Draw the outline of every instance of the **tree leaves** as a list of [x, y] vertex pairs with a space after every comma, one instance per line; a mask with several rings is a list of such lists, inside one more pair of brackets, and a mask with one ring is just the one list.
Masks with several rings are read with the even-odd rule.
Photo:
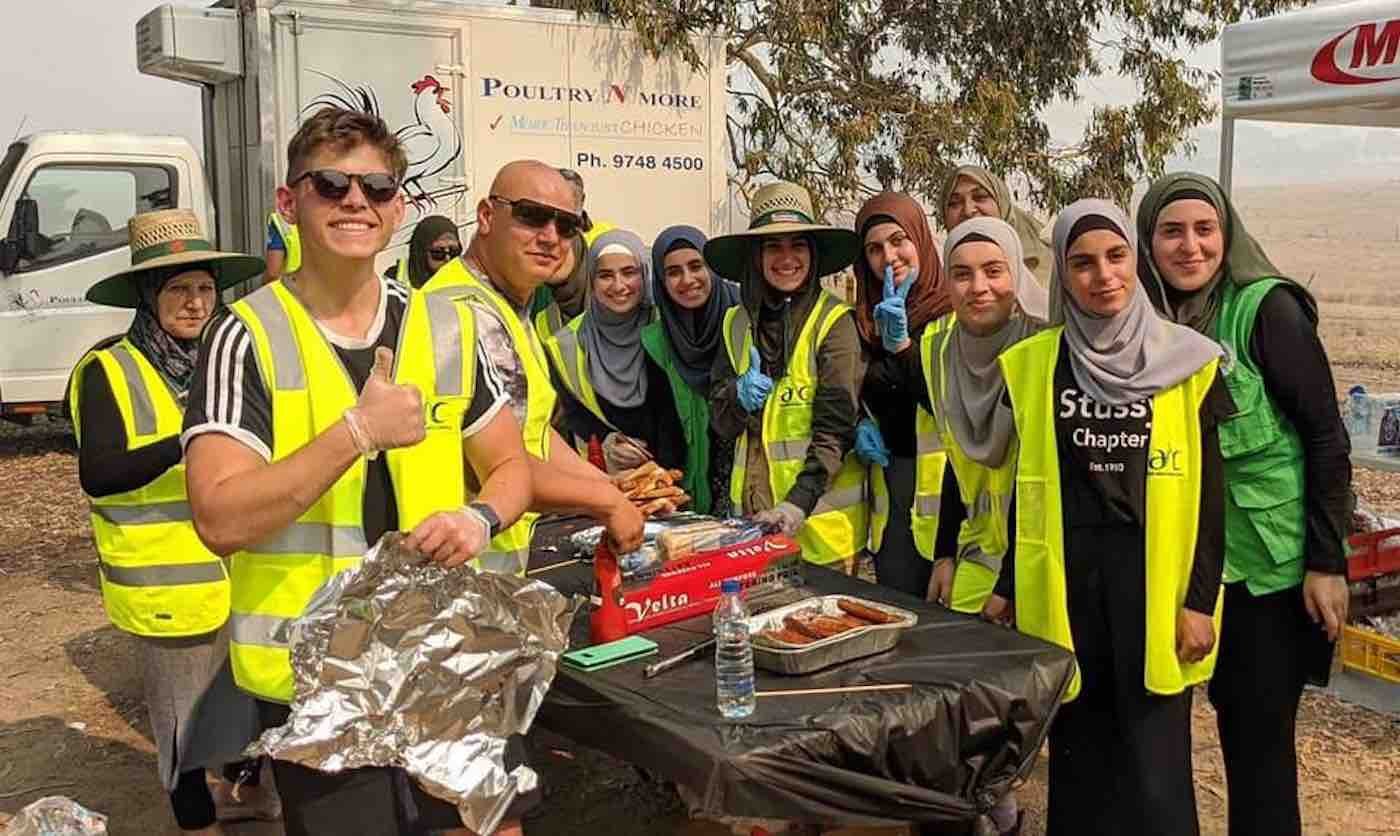
[[[818, 212], [846, 210], [881, 188], [897, 188], [933, 200], [947, 171], [963, 162], [977, 162], [1028, 187], [1021, 199], [1050, 211], [1082, 196], [1104, 196], [1126, 203], [1136, 181], [1160, 173], [1171, 155], [1189, 147], [1189, 131], [1216, 115], [1216, 73], [1187, 66], [1175, 54], [1213, 41], [1222, 25], [1248, 15], [1268, 15], [1303, 4], [1298, 0], [765, 0], [577, 0], [578, 11], [597, 13], [633, 30], [653, 55], [675, 55], [697, 69], [702, 61], [692, 36], [725, 31], [731, 99], [728, 133], [736, 183], [747, 194], [760, 181], [776, 177], [800, 182], [811, 192]], [[1054, 103], [1080, 101], [1080, 82], [1112, 70], [1135, 81], [1140, 98], [1129, 106], [1096, 106], [1076, 142], [1053, 144], [1044, 114]]]

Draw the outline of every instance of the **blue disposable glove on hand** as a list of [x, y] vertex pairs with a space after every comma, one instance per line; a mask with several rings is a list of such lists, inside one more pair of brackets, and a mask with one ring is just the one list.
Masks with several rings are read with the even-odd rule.
[[854, 449], [859, 459], [866, 464], [874, 464], [882, 466], [889, 466], [889, 451], [883, 440], [881, 432], [877, 424], [869, 418], [864, 418], [856, 425]]
[[906, 280], [896, 288], [893, 265], [887, 265], [885, 271], [883, 300], [874, 307], [873, 316], [879, 326], [883, 347], [891, 353], [904, 349], [910, 340], [906, 300], [918, 277], [918, 269], [912, 269]]
[[748, 412], [753, 413], [761, 411], [774, 386], [772, 379], [761, 372], [761, 360], [757, 348], [751, 346], [749, 369], [737, 379], [737, 391], [739, 403]]

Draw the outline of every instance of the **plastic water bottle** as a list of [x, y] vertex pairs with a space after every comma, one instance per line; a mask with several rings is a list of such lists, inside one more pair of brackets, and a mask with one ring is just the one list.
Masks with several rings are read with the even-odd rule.
[[752, 646], [748, 625], [748, 612], [743, 602], [739, 581], [732, 579], [721, 582], [721, 597], [714, 613], [714, 627], [716, 638], [715, 658], [717, 701], [718, 710], [727, 719], [735, 720], [750, 716], [755, 708], [754, 670]]

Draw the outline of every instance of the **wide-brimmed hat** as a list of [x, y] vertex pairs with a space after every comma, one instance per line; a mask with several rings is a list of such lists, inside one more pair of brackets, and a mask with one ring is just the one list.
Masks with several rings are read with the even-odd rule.
[[193, 210], [171, 209], [138, 214], [131, 218], [128, 228], [132, 264], [129, 269], [103, 279], [87, 290], [86, 299], [96, 304], [125, 308], [137, 308], [140, 296], [138, 285], [139, 279], [151, 270], [177, 266], [206, 268], [214, 277], [217, 289], [221, 291], [266, 270], [263, 259], [243, 254], [220, 252], [205, 238]]
[[761, 237], [797, 234], [809, 235], [816, 239], [817, 251], [814, 255], [817, 277], [834, 274], [850, 266], [860, 253], [860, 239], [854, 231], [815, 223], [810, 195], [805, 188], [793, 183], [781, 181], [760, 187], [751, 203], [751, 221], [747, 231], [711, 238], [704, 247], [704, 258], [713, 271], [723, 276], [740, 279], [751, 261], [753, 248]]

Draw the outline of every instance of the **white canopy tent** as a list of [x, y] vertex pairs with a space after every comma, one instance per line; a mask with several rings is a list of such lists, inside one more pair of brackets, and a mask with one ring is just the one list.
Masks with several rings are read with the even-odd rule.
[[1221, 37], [1222, 128], [1220, 181], [1227, 193], [1231, 189], [1235, 120], [1241, 119], [1358, 126], [1400, 127], [1400, 0], [1358, 0], [1351, 2], [1308, 8], [1297, 12], [1226, 26]]

